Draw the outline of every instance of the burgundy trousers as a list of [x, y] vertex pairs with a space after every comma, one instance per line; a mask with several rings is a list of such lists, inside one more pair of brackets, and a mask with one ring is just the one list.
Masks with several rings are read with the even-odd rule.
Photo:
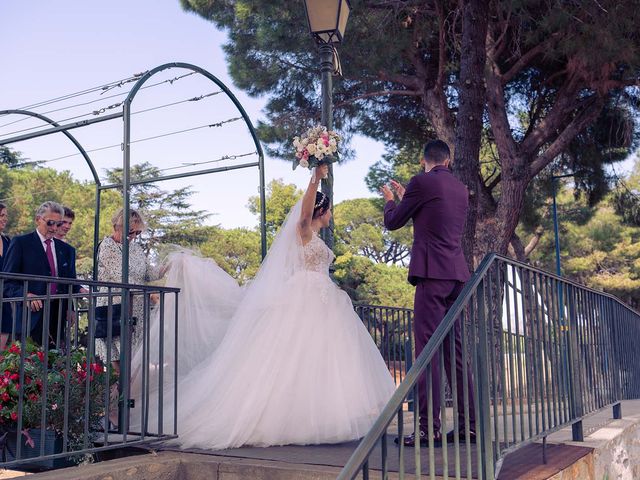
[[[416, 286], [414, 302], [414, 329], [416, 357], [420, 354], [463, 288], [464, 282], [453, 280], [422, 279]], [[463, 365], [460, 326], [460, 319], [455, 323], [455, 354], [457, 398], [459, 425], [459, 430], [464, 430], [464, 380], [468, 385], [468, 398], [470, 428], [475, 431], [475, 412], [472, 379], [468, 365]], [[439, 352], [431, 360], [432, 370], [432, 389], [433, 423], [434, 432], [440, 432], [441, 428], [440, 413], [441, 404], [440, 399], [440, 365]], [[428, 432], [428, 410], [427, 377], [426, 372], [418, 379], [418, 384], [420, 427], [423, 432]], [[447, 377], [451, 386], [451, 353], [450, 336], [447, 336], [443, 344], [444, 354], [444, 364]]]

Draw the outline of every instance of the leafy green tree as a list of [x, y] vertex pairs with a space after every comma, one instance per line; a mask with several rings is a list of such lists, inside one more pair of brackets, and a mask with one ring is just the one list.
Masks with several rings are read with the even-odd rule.
[[[302, 195], [304, 193], [293, 184], [286, 184], [280, 179], [274, 179], [267, 185], [265, 198], [266, 206], [266, 228], [268, 239], [268, 243], [270, 244], [278, 230], [285, 220], [288, 213]], [[249, 210], [260, 219], [260, 196], [254, 196], [249, 199], [248, 205]]]
[[209, 239], [200, 246], [201, 252], [206, 256], [214, 259], [218, 265], [235, 278], [239, 283], [244, 284], [255, 276], [261, 264], [260, 235], [258, 231], [244, 228], [225, 229], [218, 227], [206, 227]]
[[14, 167], [19, 164], [23, 161], [22, 155], [20, 153], [13, 150], [8, 147], [4, 146], [0, 146], [0, 164], [5, 165], [9, 167]]
[[[558, 195], [559, 234], [563, 275], [579, 283], [616, 295], [623, 301], [637, 308], [640, 304], [640, 226], [626, 224], [623, 216], [616, 213], [614, 195], [609, 195], [596, 207], [590, 207], [585, 195], [577, 195], [573, 188], [565, 188]], [[542, 237], [538, 246], [531, 255], [531, 259], [535, 265], [550, 271], [555, 271], [555, 246], [553, 233]], [[550, 214], [547, 216], [546, 222], [551, 222]]]
[[[190, 187], [185, 187], [171, 191], [164, 190], [154, 183], [131, 185], [131, 208], [135, 208], [144, 214], [148, 229], [142, 238], [143, 244], [147, 253], [153, 251], [158, 244], [184, 241], [183, 232], [202, 225], [203, 221], [210, 215], [205, 212], [192, 210], [189, 200], [193, 193]], [[160, 176], [159, 169], [147, 162], [131, 166], [130, 177], [132, 181], [149, 180]], [[122, 168], [106, 169], [106, 177], [108, 182], [116, 184], [122, 184]]]
[[634, 226], [640, 226], [640, 153], [636, 153], [634, 167], [628, 178], [623, 181], [618, 182], [618, 187], [614, 193], [613, 198], [614, 207], [617, 214], [621, 215], [626, 224]]
[[383, 185], [389, 182], [390, 179], [394, 179], [404, 185], [408, 183], [411, 177], [422, 171], [419, 161], [422, 155], [422, 145], [416, 145], [410, 148], [408, 147], [394, 151], [385, 153], [382, 158], [371, 166], [365, 178], [365, 182], [370, 191], [374, 193], [378, 193]]
[[407, 269], [397, 266], [375, 263], [367, 258], [347, 253], [338, 257], [335, 262], [335, 278], [339, 285], [347, 292], [354, 303], [412, 308], [414, 289], [407, 281]]
[[335, 224], [336, 252], [348, 252], [366, 257], [377, 263], [404, 265], [408, 264], [412, 239], [412, 232], [410, 228], [401, 229], [391, 232], [385, 229], [383, 221], [383, 206], [381, 201], [377, 199], [364, 198], [343, 201], [335, 206]]
[[[471, 206], [467, 223], [467, 253], [478, 258], [490, 250], [507, 253], [524, 207], [525, 193], [533, 179], [554, 162], [578, 172], [575, 183], [597, 199], [606, 193], [606, 177], [600, 164], [621, 158], [635, 143], [635, 120], [640, 60], [640, 40], [636, 34], [640, 12], [634, 0], [601, 0], [597, 2], [534, 1], [408, 1], [374, 2], [353, 0], [344, 49], [340, 48], [344, 78], [335, 85], [335, 124], [347, 137], [357, 132], [385, 142], [393, 154], [437, 136], [456, 148], [454, 170], [470, 189]], [[319, 63], [308, 34], [302, 6], [295, 8], [282, 0], [246, 0], [235, 2], [219, 0], [181, 0], [182, 5], [228, 31], [229, 40], [225, 47], [229, 69], [236, 85], [254, 96], [267, 96], [266, 119], [258, 128], [272, 155], [291, 157], [290, 138], [319, 120], [321, 108], [317, 90]], [[494, 175], [487, 177], [478, 153], [480, 148], [495, 150]], [[480, 146], [484, 134], [490, 145]]]

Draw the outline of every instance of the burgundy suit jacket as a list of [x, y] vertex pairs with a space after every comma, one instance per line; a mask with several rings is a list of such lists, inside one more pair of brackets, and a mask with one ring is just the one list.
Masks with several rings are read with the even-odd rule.
[[446, 166], [436, 166], [429, 171], [412, 177], [407, 187], [402, 200], [397, 204], [392, 200], [386, 203], [384, 209], [384, 224], [387, 229], [394, 230], [401, 228], [411, 219], [413, 220], [414, 238], [411, 253], [408, 281], [415, 286], [421, 279], [431, 279], [467, 281], [470, 276], [461, 243], [468, 206], [468, 192], [466, 186], [456, 178]]

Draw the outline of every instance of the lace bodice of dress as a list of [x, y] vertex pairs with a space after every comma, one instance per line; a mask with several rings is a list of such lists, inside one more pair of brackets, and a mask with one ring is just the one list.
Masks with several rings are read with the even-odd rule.
[[333, 253], [326, 245], [322, 239], [318, 235], [314, 233], [311, 239], [307, 244], [303, 246], [304, 260], [305, 269], [311, 271], [328, 274], [329, 267], [335, 257]]

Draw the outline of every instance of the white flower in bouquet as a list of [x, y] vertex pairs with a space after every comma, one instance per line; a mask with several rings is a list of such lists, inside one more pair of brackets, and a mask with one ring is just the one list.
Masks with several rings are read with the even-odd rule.
[[299, 164], [305, 168], [311, 168], [323, 163], [331, 163], [337, 160], [340, 137], [336, 132], [328, 130], [323, 126], [316, 126], [308, 130], [303, 135], [294, 137], [293, 142], [293, 146], [295, 150], [295, 158], [293, 165], [294, 170]]
[[312, 143], [306, 146], [307, 153], [308, 151], [309, 156], [316, 155], [317, 151], [317, 148], [315, 144]]

